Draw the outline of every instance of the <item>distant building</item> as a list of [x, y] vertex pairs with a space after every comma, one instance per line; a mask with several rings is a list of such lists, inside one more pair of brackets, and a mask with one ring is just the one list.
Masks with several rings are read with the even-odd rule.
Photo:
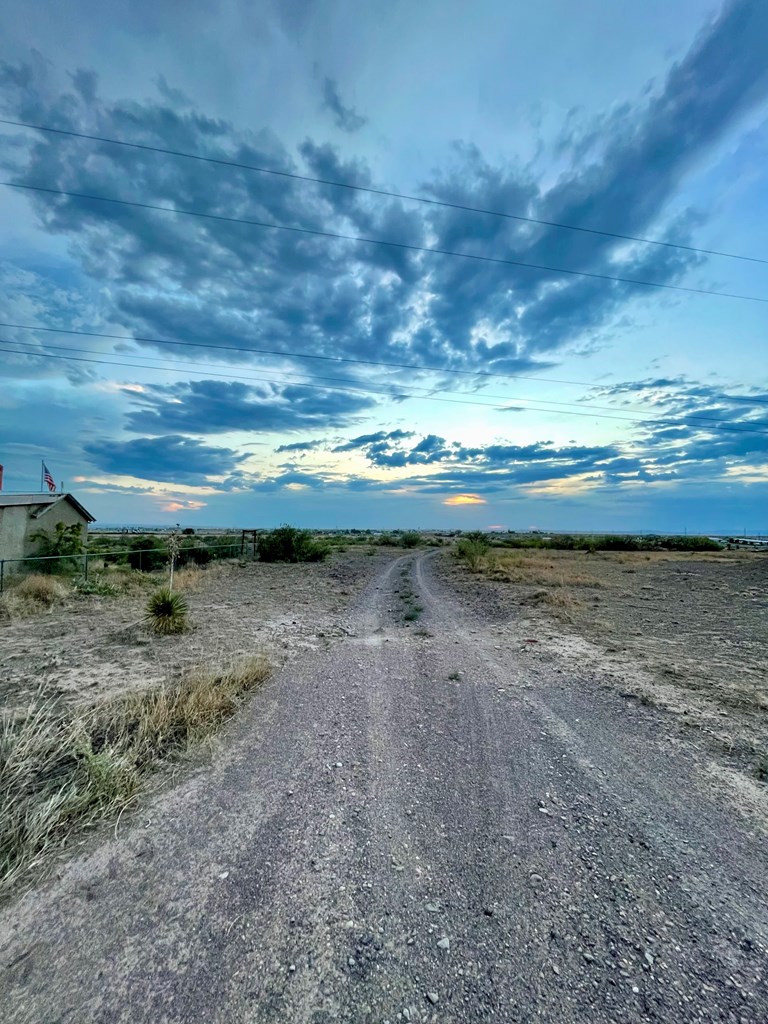
[[18, 494], [0, 492], [0, 559], [16, 559], [28, 557], [37, 553], [38, 544], [30, 539], [38, 531], [54, 534], [58, 523], [63, 523], [68, 526], [79, 522], [83, 528], [84, 540], [88, 525], [96, 520], [70, 493], [50, 494], [40, 493]]

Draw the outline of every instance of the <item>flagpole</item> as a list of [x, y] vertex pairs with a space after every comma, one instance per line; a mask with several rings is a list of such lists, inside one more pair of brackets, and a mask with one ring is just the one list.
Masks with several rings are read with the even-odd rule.
[[41, 460], [41, 478], [40, 491], [43, 492], [44, 490], [44, 460]]

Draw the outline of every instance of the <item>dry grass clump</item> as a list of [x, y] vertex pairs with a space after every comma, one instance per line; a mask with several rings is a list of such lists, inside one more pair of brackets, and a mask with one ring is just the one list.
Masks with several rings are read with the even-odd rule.
[[174, 584], [175, 588], [185, 593], [198, 591], [202, 584], [206, 574], [210, 570], [204, 570], [195, 563], [189, 563], [176, 571], [174, 575]]
[[68, 590], [64, 583], [54, 577], [40, 574], [33, 574], [26, 577], [13, 588], [13, 594], [17, 597], [38, 603], [47, 607], [62, 603], [67, 596]]
[[568, 591], [563, 589], [556, 589], [552, 590], [543, 589], [532, 592], [524, 599], [525, 603], [537, 606], [545, 605], [550, 608], [559, 618], [572, 623], [571, 613], [583, 608], [584, 603]]
[[5, 715], [0, 720], [0, 896], [8, 893], [15, 882], [43, 861], [49, 853], [64, 844], [72, 832], [124, 807], [136, 794], [144, 778], [161, 762], [182, 754], [213, 732], [236, 708], [243, 695], [265, 681], [271, 668], [262, 656], [248, 656], [223, 668], [197, 667], [172, 684], [124, 696], [82, 709], [66, 710], [57, 702], [45, 701], [34, 704], [23, 718]]
[[71, 592], [66, 584], [55, 577], [39, 574], [32, 574], [21, 580], [0, 598], [0, 614], [7, 620], [32, 616], [52, 609], [63, 604]]
[[578, 587], [599, 588], [604, 585], [602, 581], [584, 571], [569, 559], [561, 558], [542, 557], [532, 554], [522, 554], [518, 552], [500, 554], [494, 553], [487, 559], [487, 566], [492, 578], [518, 584], [553, 587]]

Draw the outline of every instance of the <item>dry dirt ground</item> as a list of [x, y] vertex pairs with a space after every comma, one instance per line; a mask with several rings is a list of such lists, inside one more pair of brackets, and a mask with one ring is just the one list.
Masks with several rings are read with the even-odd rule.
[[[58, 876], [0, 911], [0, 1008], [8, 1024], [276, 1024], [545, 1022], [549, 1024], [764, 1024], [768, 1017], [768, 815], [765, 786], [718, 760], [699, 729], [678, 728], [680, 716], [624, 696], [623, 672], [637, 687], [657, 684], [628, 652], [605, 652], [605, 635], [580, 636], [573, 604], [547, 605], [531, 583], [513, 584], [472, 577], [441, 551], [369, 556], [348, 553], [314, 570], [305, 613], [312, 644], [291, 656], [226, 729], [208, 767], [153, 795], [60, 869]], [[683, 596], [696, 590], [665, 575], [673, 563], [623, 575], [621, 562], [608, 570], [633, 597], [610, 600], [611, 587], [577, 586], [601, 596], [601, 622], [614, 603], [637, 601], [638, 610], [617, 615], [655, 637], [644, 585]], [[341, 588], [351, 591], [341, 612], [328, 611], [319, 630], [312, 609]], [[307, 567], [281, 567], [285, 595], [293, 594]], [[231, 643], [255, 643], [241, 623], [227, 634]], [[613, 627], [609, 645], [632, 644], [628, 629]], [[734, 568], [731, 589], [746, 593], [760, 581], [741, 584]], [[723, 577], [692, 559], [685, 570]], [[318, 637], [340, 613], [334, 638]], [[221, 623], [240, 613], [229, 607], [218, 612]], [[210, 602], [200, 590], [197, 620]], [[552, 612], [574, 618], [564, 628]], [[679, 690], [704, 701], [699, 688]]]
[[706, 743], [721, 764], [768, 777], [768, 555], [733, 552], [697, 554], [667, 553], [603, 553], [533, 551], [504, 554], [474, 577], [462, 564], [444, 563], [450, 580], [466, 591], [466, 601], [498, 623], [511, 622], [537, 642], [527, 653], [535, 659], [569, 658], [594, 680], [617, 690], [622, 696], [656, 707], [663, 714], [659, 721], [672, 733], [688, 729], [694, 740]]
[[[235, 655], [265, 652], [275, 666], [302, 652], [322, 650], [348, 630], [345, 614], [349, 601], [391, 555], [365, 556], [363, 549], [354, 549], [323, 563], [288, 565], [256, 563], [215, 565], [205, 570], [177, 573], [177, 583], [183, 589], [190, 608], [191, 631], [179, 636], [153, 637], [140, 623], [150, 588], [142, 587], [131, 596], [110, 597], [88, 596], [68, 598], [65, 604], [33, 616], [0, 624], [0, 708], [22, 708], [37, 694], [69, 700], [91, 700], [159, 683], [198, 663], [214, 665]], [[165, 579], [158, 574], [156, 586]]]

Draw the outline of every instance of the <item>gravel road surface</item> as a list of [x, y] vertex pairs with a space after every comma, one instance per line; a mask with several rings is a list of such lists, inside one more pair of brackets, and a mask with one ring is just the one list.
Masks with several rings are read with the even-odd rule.
[[[535, 638], [467, 603], [441, 568], [445, 555], [416, 553], [393, 560], [360, 596], [352, 613], [353, 635], [285, 665], [230, 726], [212, 765], [151, 800], [98, 846], [66, 865], [58, 879], [29, 894], [0, 914], [0, 1019], [9, 1024], [324, 1022], [643, 1022], [768, 1022], [768, 839], [760, 815], [722, 799], [693, 748], [666, 732], [659, 714], [590, 683], [575, 659], [537, 661]], [[419, 619], [404, 621], [409, 599], [424, 607]]]

